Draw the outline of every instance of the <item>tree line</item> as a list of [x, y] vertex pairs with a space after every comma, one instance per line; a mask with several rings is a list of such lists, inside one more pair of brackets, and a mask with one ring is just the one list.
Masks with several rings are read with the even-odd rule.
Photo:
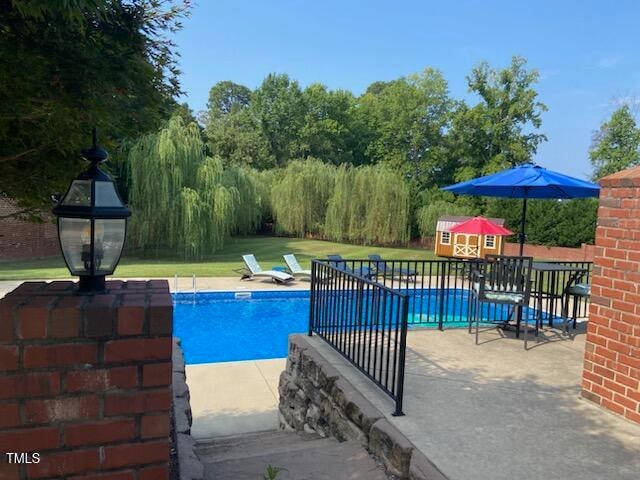
[[421, 189], [441, 186], [530, 161], [545, 136], [539, 130], [546, 106], [538, 100], [534, 86], [539, 76], [534, 69], [527, 69], [525, 58], [514, 57], [506, 69], [495, 69], [484, 63], [479, 64], [467, 78], [469, 90], [477, 95], [478, 101], [474, 106], [450, 96], [447, 82], [441, 72], [432, 68], [396, 80], [373, 82], [360, 97], [346, 90], [331, 90], [318, 82], [303, 88], [286, 74], [269, 74], [255, 90], [230, 81], [219, 82], [211, 88], [207, 111], [200, 117], [209, 150], [229, 163], [250, 166], [260, 170], [285, 167], [291, 160], [312, 157], [334, 165], [363, 165], [384, 164], [397, 171]]
[[[101, 142], [112, 154], [111, 169], [124, 196], [149, 219], [149, 226], [134, 225], [141, 243], [164, 242], [189, 257], [220, 247], [230, 235], [253, 233], [273, 224], [276, 232], [292, 235], [307, 234], [354, 242], [403, 243], [414, 236], [432, 236], [437, 216], [444, 214], [482, 214], [505, 217], [512, 231], [519, 227], [510, 214], [518, 208], [516, 201], [450, 196], [438, 188], [530, 161], [545, 138], [541, 120], [546, 109], [535, 89], [539, 74], [517, 56], [502, 70], [480, 62], [466, 78], [473, 101], [452, 98], [443, 74], [432, 68], [393, 80], [372, 82], [362, 95], [316, 83], [304, 88], [286, 74], [270, 74], [254, 89], [231, 81], [219, 82], [211, 88], [207, 110], [195, 116], [187, 106], [176, 103], [181, 94], [175, 48], [168, 35], [180, 28], [180, 19], [189, 14], [189, 2], [121, 2], [117, 0], [80, 0], [72, 2], [37, 2], [13, 0], [3, 3], [0, 21], [4, 34], [0, 40], [0, 194], [16, 201], [27, 215], [50, 207], [50, 194], [62, 192], [82, 166], [78, 153], [86, 145], [91, 127], [98, 126]], [[595, 201], [532, 202], [528, 240], [537, 243], [572, 245], [593, 239]], [[621, 106], [596, 132], [589, 154], [596, 178], [640, 163], [640, 130], [632, 107]], [[180, 238], [185, 231], [190, 240]]]

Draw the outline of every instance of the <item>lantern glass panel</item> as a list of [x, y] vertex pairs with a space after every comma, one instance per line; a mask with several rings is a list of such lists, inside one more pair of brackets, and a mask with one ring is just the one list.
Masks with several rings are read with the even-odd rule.
[[74, 180], [71, 185], [61, 205], [72, 206], [91, 206], [91, 180]]
[[119, 207], [123, 205], [118, 195], [112, 182], [96, 181], [95, 184], [95, 207]]
[[59, 233], [61, 248], [67, 264], [70, 270], [73, 275], [85, 275], [90, 274], [90, 255], [91, 223], [90, 219], [69, 218], [59, 217]]
[[125, 239], [126, 219], [95, 219], [94, 240], [95, 275], [110, 275], [114, 271], [121, 254]]

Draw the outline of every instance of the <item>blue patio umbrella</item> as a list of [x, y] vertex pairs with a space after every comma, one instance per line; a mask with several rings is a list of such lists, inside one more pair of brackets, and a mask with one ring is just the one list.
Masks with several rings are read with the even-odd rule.
[[600, 188], [597, 184], [575, 178], [549, 170], [538, 165], [529, 163], [503, 171], [445, 187], [442, 189], [458, 194], [499, 197], [506, 198], [523, 198], [523, 204], [519, 236], [520, 250], [522, 256], [524, 247], [527, 199], [565, 199], [595, 197], [599, 196]]

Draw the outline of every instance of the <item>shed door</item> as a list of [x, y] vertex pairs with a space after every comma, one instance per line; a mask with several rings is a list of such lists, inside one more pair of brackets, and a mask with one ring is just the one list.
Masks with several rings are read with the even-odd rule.
[[478, 236], [473, 234], [456, 234], [454, 240], [454, 257], [471, 258], [479, 258], [479, 253]]

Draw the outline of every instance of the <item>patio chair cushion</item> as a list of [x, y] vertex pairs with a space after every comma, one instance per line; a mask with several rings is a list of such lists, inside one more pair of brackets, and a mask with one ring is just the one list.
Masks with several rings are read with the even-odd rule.
[[503, 302], [518, 303], [522, 303], [524, 300], [524, 295], [521, 293], [517, 293], [489, 290], [491, 291], [485, 291], [485, 298], [488, 300], [493, 300]]
[[[515, 285], [510, 288], [490, 288], [489, 286], [485, 286], [485, 292], [492, 291], [492, 292], [509, 293], [513, 293], [516, 289]], [[473, 285], [473, 289], [477, 292], [479, 292], [480, 288], [480, 282], [474, 282]]]
[[[485, 289], [484, 296], [485, 300], [491, 300], [503, 302], [520, 303], [524, 302], [524, 294], [517, 292], [511, 291], [511, 289], [498, 290], [492, 289]], [[479, 293], [480, 287], [480, 282], [474, 282], [473, 287], [476, 294]]]
[[570, 287], [569, 286], [568, 293], [575, 296], [587, 297], [590, 296], [590, 292], [591, 288], [590, 284], [577, 284]]

